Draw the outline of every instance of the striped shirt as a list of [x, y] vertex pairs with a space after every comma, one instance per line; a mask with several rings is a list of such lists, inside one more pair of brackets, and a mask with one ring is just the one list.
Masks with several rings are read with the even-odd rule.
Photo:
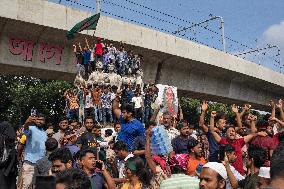
[[199, 189], [199, 179], [185, 175], [186, 174], [173, 174], [170, 179], [163, 180], [161, 184], [160, 189]]

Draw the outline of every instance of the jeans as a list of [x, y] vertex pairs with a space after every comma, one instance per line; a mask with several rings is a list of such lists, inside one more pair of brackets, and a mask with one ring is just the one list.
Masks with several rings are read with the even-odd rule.
[[144, 110], [145, 114], [144, 112], [145, 115], [144, 118], [144, 122], [147, 123], [150, 119], [153, 113], [153, 111], [151, 107], [145, 107], [145, 112]]
[[102, 112], [101, 108], [97, 105], [95, 105], [94, 108], [94, 120], [97, 122], [101, 122], [102, 120]]
[[106, 124], [107, 119], [107, 115], [109, 118], [109, 122], [113, 122], [112, 113], [112, 109], [110, 108], [102, 108], [103, 114], [103, 124]]
[[85, 73], [85, 77], [88, 78], [90, 72], [89, 69], [89, 64], [84, 64]]
[[90, 64], [91, 66], [91, 70], [92, 72], [96, 70], [96, 62], [95, 61], [91, 61]]
[[142, 108], [135, 108], [134, 111], [134, 117], [140, 121], [142, 122]]

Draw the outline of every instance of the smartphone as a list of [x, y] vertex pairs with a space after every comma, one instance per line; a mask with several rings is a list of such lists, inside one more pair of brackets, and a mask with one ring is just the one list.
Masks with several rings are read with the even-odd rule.
[[96, 160], [96, 165], [94, 166], [100, 170], [102, 169], [102, 163], [97, 161]]
[[200, 174], [202, 170], [203, 166], [203, 164], [199, 163], [195, 171], [196, 171], [197, 174]]

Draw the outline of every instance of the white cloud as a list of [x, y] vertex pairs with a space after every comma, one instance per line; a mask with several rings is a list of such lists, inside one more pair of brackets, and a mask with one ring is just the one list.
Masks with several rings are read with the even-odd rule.
[[[284, 65], [284, 20], [283, 20], [278, 23], [270, 26], [264, 31], [258, 43], [258, 46], [261, 47], [265, 47], [266, 45], [267, 44], [276, 45], [280, 48], [280, 52], [281, 64]], [[268, 56], [263, 56], [266, 60], [264, 64], [265, 64], [269, 67], [277, 71], [279, 71], [279, 67], [278, 66], [277, 68], [273, 65], [278, 63], [274, 62], [271, 62], [272, 59], [269, 58], [269, 56], [274, 58], [275, 60], [279, 60], [279, 57], [276, 57], [277, 52], [276, 48], [275, 50], [270, 49], [273, 50], [267, 53]], [[283, 67], [281, 71], [283, 74]]]
[[269, 43], [274, 45], [278, 45], [280, 48], [282, 52], [281, 54], [283, 55], [284, 53], [284, 20], [282, 20], [279, 24], [275, 24], [270, 26], [267, 30], [265, 30], [263, 34], [263, 38], [262, 43]]

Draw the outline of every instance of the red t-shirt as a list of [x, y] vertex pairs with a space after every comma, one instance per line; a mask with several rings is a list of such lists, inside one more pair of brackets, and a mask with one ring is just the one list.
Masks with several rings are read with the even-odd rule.
[[272, 138], [268, 136], [264, 137], [258, 136], [250, 143], [252, 144], [260, 147], [266, 150], [267, 152], [267, 156], [268, 154], [267, 158], [270, 159], [269, 154], [270, 156], [269, 152], [270, 150], [274, 150], [276, 147], [275, 142], [274, 144], [273, 138]]
[[103, 45], [101, 43], [97, 43], [99, 44], [96, 44], [95, 49], [95, 55], [102, 55], [103, 53]]
[[237, 157], [235, 162], [232, 165], [240, 174], [245, 175], [245, 172], [243, 168], [242, 152], [242, 148], [245, 144], [244, 138], [242, 138], [236, 139], [232, 141], [228, 141], [226, 138], [222, 137], [220, 141], [221, 146], [222, 145], [229, 144], [235, 148], [235, 153]]

